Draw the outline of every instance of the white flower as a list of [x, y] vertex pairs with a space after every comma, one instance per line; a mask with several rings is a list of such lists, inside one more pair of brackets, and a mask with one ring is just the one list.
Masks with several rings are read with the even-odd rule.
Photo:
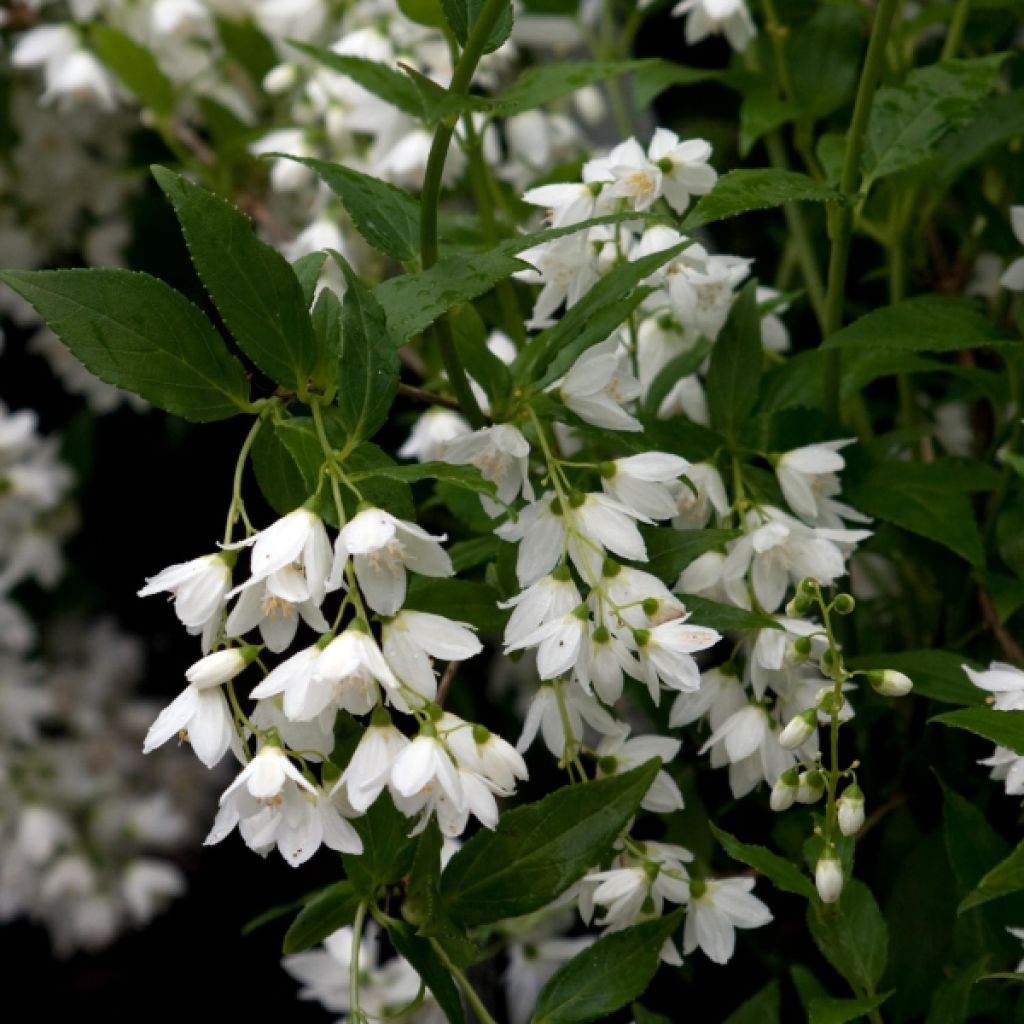
[[731, 714], [721, 726], [715, 730], [698, 752], [702, 754], [721, 743], [729, 763], [737, 763], [749, 757], [760, 749], [770, 731], [768, 716], [763, 706], [749, 703], [744, 707]]
[[[604, 591], [614, 610], [612, 631], [627, 636], [630, 630], [620, 627], [619, 618], [634, 629], [649, 628], [686, 616], [685, 606], [658, 578], [647, 572], [626, 566], [605, 566]], [[596, 595], [592, 591], [591, 600], [595, 600]], [[614, 573], [609, 575], [609, 569], [614, 569]]]
[[228, 637], [239, 637], [258, 627], [263, 641], [271, 652], [280, 653], [290, 646], [296, 635], [300, 618], [311, 628], [320, 633], [326, 632], [331, 628], [316, 603], [309, 597], [301, 597], [309, 591], [301, 571], [292, 566], [287, 566], [267, 578], [243, 589], [226, 620], [224, 630]]
[[568, 938], [554, 937], [535, 938], [531, 933], [523, 936], [516, 936], [507, 947], [508, 964], [504, 977], [505, 989], [511, 1024], [530, 1024], [538, 996], [544, 985], [560, 966], [572, 959], [593, 943], [595, 937], [586, 935]]
[[708, 628], [689, 624], [682, 617], [661, 624], [634, 637], [641, 666], [652, 699], [656, 704], [660, 698], [659, 682], [671, 689], [683, 691], [699, 689], [700, 684], [700, 673], [692, 654], [713, 647], [721, 638], [717, 632]]
[[210, 769], [217, 764], [225, 754], [236, 735], [231, 711], [224, 693], [216, 683], [209, 686], [191, 683], [176, 699], [161, 712], [148, 731], [143, 746], [143, 752], [148, 754], [175, 736], [188, 740], [199, 759]]
[[140, 598], [166, 591], [172, 595], [176, 615], [191, 634], [203, 633], [203, 653], [210, 650], [213, 629], [217, 624], [231, 584], [231, 569], [225, 555], [213, 554], [170, 566], [148, 580], [146, 586], [137, 592]]
[[537, 671], [542, 680], [553, 679], [569, 671], [577, 661], [580, 655], [581, 647], [590, 627], [589, 614], [585, 605], [581, 605], [572, 611], [555, 619], [546, 622], [514, 644], [506, 647], [506, 653], [537, 646]]
[[437, 813], [439, 827], [447, 834], [455, 834], [464, 823], [470, 796], [464, 783], [467, 774], [460, 771], [442, 742], [434, 735], [422, 732], [399, 754], [392, 766], [389, 781], [396, 807], [408, 816], [425, 811], [421, 825], [425, 827], [427, 817], [433, 811]]
[[550, 326], [553, 315], [564, 303], [567, 308], [576, 303], [599, 278], [601, 270], [600, 257], [603, 241], [590, 242], [592, 232], [578, 233], [546, 243], [520, 253], [518, 258], [531, 265], [529, 269], [519, 271], [514, 275], [517, 279], [543, 285], [534, 302], [531, 319], [526, 325], [532, 329]]
[[847, 836], [851, 836], [859, 832], [865, 821], [865, 801], [863, 792], [856, 783], [850, 783], [837, 801], [838, 820], [842, 833]]
[[791, 719], [779, 735], [779, 743], [784, 749], [793, 750], [800, 747], [816, 733], [818, 724], [816, 709], [808, 709]]
[[186, 888], [186, 881], [180, 870], [170, 863], [149, 858], [137, 858], [128, 864], [121, 880], [121, 891], [130, 915], [136, 924], [144, 924], [152, 919], [156, 914], [170, 899], [183, 894]]
[[384, 615], [394, 615], [404, 602], [407, 583], [406, 569], [428, 576], [437, 577], [451, 576], [454, 571], [449, 557], [438, 542], [446, 537], [434, 537], [417, 525], [400, 519], [379, 508], [369, 508], [360, 512], [340, 531], [335, 546], [335, 557], [331, 577], [331, 586], [340, 586], [345, 564], [350, 555], [353, 560], [356, 577], [368, 603], [373, 610]]
[[283, 517], [269, 527], [240, 542], [227, 547], [252, 546], [250, 579], [229, 593], [229, 598], [265, 581], [268, 593], [292, 604], [299, 604], [309, 599], [317, 606], [321, 605], [328, 588], [327, 578], [331, 563], [331, 549], [326, 530], [320, 518], [305, 508], [300, 508]]
[[[603, 737], [597, 749], [598, 777], [617, 774], [639, 766], [655, 758], [659, 758], [664, 766], [674, 760], [681, 748], [681, 741], [667, 737], [651, 735], [628, 738], [628, 733]], [[643, 809], [656, 813], [669, 813], [682, 809], [684, 804], [682, 795], [677, 784], [663, 768], [657, 774], [641, 804]]]
[[711, 191], [717, 179], [717, 172], [708, 163], [712, 150], [711, 144], [703, 139], [680, 140], [676, 133], [658, 127], [647, 150], [649, 157], [663, 172], [662, 187], [665, 198], [677, 213], [684, 213], [692, 195], [703, 195]]
[[403, 458], [414, 458], [421, 462], [435, 461], [443, 458], [449, 443], [469, 433], [471, 428], [465, 419], [455, 411], [440, 407], [432, 407], [422, 414], [416, 421], [408, 438], [398, 450], [398, 455]]
[[714, 963], [725, 964], [731, 958], [735, 947], [735, 928], [759, 928], [772, 920], [772, 914], [764, 903], [752, 893], [755, 882], [749, 878], [694, 881], [690, 884], [691, 897], [687, 907], [687, 914], [684, 931], [684, 953], [689, 954], [699, 947]]
[[819, 896], [824, 903], [834, 903], [840, 898], [844, 882], [844, 875], [842, 866], [838, 858], [833, 854], [825, 854], [820, 857], [815, 868], [815, 882]]
[[582, 502], [566, 511], [566, 518], [571, 521], [573, 528], [568, 547], [573, 562], [585, 577], [596, 578], [601, 571], [604, 557], [599, 548], [604, 548], [623, 558], [633, 561], [647, 561], [646, 546], [635, 519], [650, 524], [649, 519], [636, 513], [603, 493], [589, 493], [584, 496]]
[[[527, 751], [539, 731], [548, 749], [554, 757], [561, 759], [569, 748], [574, 747], [583, 736], [585, 722], [601, 734], [608, 735], [617, 733], [621, 727], [593, 696], [587, 694], [577, 687], [568, 687], [555, 683], [540, 686], [531, 703], [525, 718], [522, 732], [515, 749], [521, 752]], [[570, 735], [566, 735], [565, 728], [567, 723]]]
[[819, 520], [821, 513], [819, 506], [820, 501], [831, 497], [840, 490], [836, 474], [844, 468], [845, 462], [839, 451], [844, 447], [855, 442], [855, 437], [801, 447], [783, 454], [776, 463], [776, 474], [786, 500], [795, 513], [812, 521]]
[[731, 47], [741, 53], [756, 35], [756, 28], [743, 0], [683, 0], [672, 9], [673, 16], [686, 15], [685, 36], [687, 44], [694, 45], [711, 35], [724, 34]]
[[255, 801], [266, 804], [274, 802], [289, 779], [314, 794], [314, 788], [291, 762], [286, 753], [277, 745], [265, 745], [242, 770], [221, 796], [219, 803], [221, 807], [232, 798], [236, 792], [243, 789]]
[[961, 667], [974, 686], [994, 694], [992, 705], [996, 710], [1024, 710], [1024, 671], [1009, 663], [992, 662], [988, 670], [976, 670], [964, 663]]
[[327, 644], [313, 669], [309, 692], [303, 711], [303, 718], [313, 717], [328, 707], [339, 707], [358, 715], [368, 713], [378, 701], [378, 684], [384, 687], [390, 698], [398, 703], [404, 710], [404, 702], [400, 696], [401, 686], [373, 637], [360, 629], [349, 627]]
[[550, 220], [552, 227], [562, 227], [593, 218], [597, 215], [602, 186], [595, 187], [585, 182], [543, 185], [529, 190], [522, 195], [523, 202], [550, 210]]
[[471, 464], [477, 467], [484, 478], [496, 484], [499, 502], [481, 494], [481, 503], [489, 515], [496, 516], [522, 492], [525, 499], [532, 502], [534, 496], [528, 473], [529, 443], [516, 427], [506, 424], [498, 424], [452, 440], [444, 447], [442, 457], [448, 463], [459, 465]]
[[313, 677], [313, 672], [322, 652], [320, 646], [316, 645], [299, 651], [275, 667], [251, 692], [251, 698], [258, 700], [264, 700], [284, 693], [282, 706], [284, 713], [289, 720], [300, 720], [313, 717], [303, 715], [309, 699], [309, 692]]
[[522, 509], [515, 518], [504, 523], [494, 531], [499, 538], [511, 542], [519, 542], [516, 571], [519, 584], [524, 587], [530, 587], [551, 571], [562, 558], [566, 549], [566, 518], [559, 500], [547, 492], [541, 498]]
[[605, 909], [600, 923], [613, 927], [622, 927], [632, 923], [637, 918], [648, 895], [649, 879], [643, 867], [639, 865], [612, 869], [587, 875], [584, 880], [584, 887], [593, 887], [588, 893], [588, 901], [581, 900], [581, 913], [589, 924], [590, 911], [595, 903]]
[[685, 327], [712, 340], [716, 339], [727, 319], [735, 294], [735, 288], [749, 273], [750, 260], [726, 255], [706, 255], [705, 259], [699, 260], [695, 247], [685, 251], [668, 267], [667, 289], [673, 311]]
[[216, 686], [233, 679], [243, 671], [257, 653], [255, 648], [232, 648], [210, 654], [193, 664], [186, 672], [186, 679], [200, 688]]
[[588, 693], [595, 692], [605, 703], [614, 704], [622, 695], [625, 673], [638, 678], [641, 670], [635, 659], [622, 639], [613, 633], [605, 625], [600, 625], [585, 637], [579, 659], [574, 667], [573, 678]]
[[688, 461], [678, 456], [660, 452], [650, 452], [618, 459], [601, 467], [602, 488], [633, 514], [654, 519], [668, 519], [678, 514], [676, 499], [664, 484], [678, 479], [690, 466]]
[[711, 519], [713, 513], [720, 517], [726, 516], [731, 507], [721, 475], [715, 467], [707, 462], [688, 466], [685, 474], [690, 485], [684, 483], [679, 486], [676, 497], [677, 513], [671, 524], [678, 529], [696, 529], [705, 526]]
[[430, 658], [451, 662], [460, 662], [476, 656], [482, 649], [482, 645], [474, 634], [472, 626], [430, 613], [406, 609], [384, 624], [382, 645], [385, 658], [397, 677], [426, 701], [432, 701], [437, 694], [436, 677]]
[[[1004, 288], [1014, 291], [1024, 291], [1024, 255], [1012, 262], [1004, 271], [1000, 279], [1000, 283]], [[1012, 206], [1010, 212], [1012, 230], [1019, 243], [1024, 244], [1024, 205]]]
[[631, 208], [639, 212], [649, 209], [660, 197], [663, 191], [663, 174], [654, 157], [650, 159], [636, 140], [631, 138], [616, 146], [607, 156], [606, 163], [613, 180], [608, 189], [609, 197], [625, 199]]
[[568, 571], [563, 569], [552, 575], [544, 576], [509, 600], [500, 604], [502, 608], [512, 607], [513, 611], [506, 625], [504, 639], [506, 649], [515, 649], [524, 646], [523, 640], [546, 622], [563, 617], [580, 605], [582, 598]]
[[528, 778], [527, 767], [520, 753], [504, 739], [480, 725], [472, 725], [446, 712], [438, 724], [438, 729], [443, 733], [446, 746], [455, 757], [460, 767], [484, 778], [506, 796], [515, 792], [517, 779], [524, 780]]
[[640, 422], [624, 409], [624, 405], [639, 397], [641, 393], [640, 384], [630, 372], [620, 351], [618, 339], [614, 337], [586, 350], [576, 361], [559, 385], [559, 394], [566, 407], [591, 424], [613, 430], [638, 431], [642, 429]]
[[393, 765], [410, 741], [388, 721], [387, 724], [371, 724], [364, 732], [348, 764], [334, 788], [331, 795], [344, 785], [350, 803], [355, 811], [364, 812], [373, 804], [387, 784]]

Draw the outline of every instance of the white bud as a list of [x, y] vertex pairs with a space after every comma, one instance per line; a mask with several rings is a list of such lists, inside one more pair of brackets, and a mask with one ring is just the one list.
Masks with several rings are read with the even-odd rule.
[[857, 833], [863, 825], [865, 820], [865, 801], [863, 793], [857, 783], [851, 783], [837, 801], [838, 821], [840, 828], [844, 835], [851, 836]]
[[772, 789], [770, 797], [770, 806], [772, 811], [779, 812], [789, 809], [796, 801], [799, 788], [799, 781], [797, 769], [791, 768], [782, 774], [776, 781]]
[[271, 95], [280, 95], [293, 87], [297, 81], [298, 75], [296, 65], [285, 63], [271, 68], [264, 77], [262, 85], [266, 92]]
[[247, 665], [252, 658], [246, 655], [250, 648], [231, 648], [231, 649], [219, 651], [206, 656], [195, 663], [185, 672], [186, 679], [200, 688], [216, 686], [235, 678]]
[[803, 804], [813, 804], [823, 795], [825, 788], [824, 780], [820, 771], [816, 769], [800, 773], [796, 801]]
[[818, 860], [815, 871], [815, 882], [819, 896], [824, 903], [835, 903], [839, 898], [842, 891], [844, 880], [842, 865], [838, 859], [832, 854], [825, 854]]
[[890, 669], [875, 670], [868, 673], [869, 680], [874, 689], [882, 696], [891, 697], [902, 697], [908, 694], [913, 688], [912, 680], [902, 672]]
[[805, 743], [815, 732], [817, 728], [817, 712], [813, 709], [807, 709], [790, 720], [779, 736], [779, 743], [784, 749], [793, 750]]

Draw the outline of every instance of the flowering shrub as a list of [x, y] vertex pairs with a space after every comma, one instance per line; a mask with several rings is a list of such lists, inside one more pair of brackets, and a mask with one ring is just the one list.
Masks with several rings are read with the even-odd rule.
[[[138, 595], [167, 597], [194, 650], [182, 690], [149, 724], [142, 750], [186, 743], [206, 768], [230, 765], [205, 843], [237, 842], [296, 867], [337, 853], [338, 880], [305, 899], [284, 936], [285, 967], [314, 999], [350, 1020], [527, 1021], [676, 1020], [680, 985], [712, 1004], [702, 959], [725, 966], [743, 946], [749, 964], [711, 1019], [840, 1021], [1011, 1019], [1022, 876], [993, 795], [979, 784], [976, 735], [998, 746], [983, 762], [1011, 795], [1024, 794], [1024, 653], [1015, 637], [1024, 598], [1020, 353], [1022, 96], [1010, 5], [805, 4], [513, 3], [508, 0], [96, 3], [16, 5], [9, 17], [16, 154], [42, 144], [43, 127], [85, 108], [126, 149], [138, 133], [165, 152], [151, 175], [175, 216], [205, 297], [199, 304], [157, 276], [118, 267], [133, 230], [125, 205], [152, 187], [128, 172], [105, 202], [87, 185], [50, 224], [27, 157], [14, 162], [9, 231], [19, 267], [0, 272], [14, 322], [46, 321], [32, 343], [98, 412], [128, 400], [197, 424], [237, 420], [235, 473], [188, 508], [210, 536], [204, 549], [135, 552], [148, 576]], [[30, 518], [0, 537], [0, 597], [54, 557], [27, 534], [68, 484], [41, 452], [9, 467], [25, 432], [22, 413], [0, 419], [0, 489], [30, 494]], [[138, 919], [182, 887], [178, 875], [141, 861], [150, 874], [124, 881], [124, 905]], [[652, 24], [701, 49], [717, 67], [632, 56]], [[62, 824], [39, 817], [14, 840], [26, 862], [63, 841]], [[713, 88], [739, 96], [739, 116], [704, 124], [687, 101]], [[110, 175], [86, 128], [74, 136], [99, 183]], [[52, 268], [74, 246], [92, 266]], [[502, 974], [505, 996], [477, 989]]]

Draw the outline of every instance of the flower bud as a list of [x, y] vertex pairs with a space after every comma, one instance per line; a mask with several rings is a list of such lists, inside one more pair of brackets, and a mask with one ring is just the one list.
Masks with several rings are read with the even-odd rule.
[[836, 614], [843, 615], [849, 615], [854, 611], [856, 604], [854, 599], [851, 595], [844, 593], [840, 593], [835, 599], [832, 604], [832, 609]]
[[205, 688], [220, 685], [234, 678], [243, 671], [258, 653], [259, 647], [248, 646], [215, 652], [202, 658], [188, 669], [185, 674], [188, 681], [200, 688]]
[[820, 771], [816, 769], [801, 772], [798, 778], [798, 790], [796, 798], [797, 802], [805, 804], [812, 804], [821, 798], [825, 790], [825, 780]]
[[271, 95], [280, 95], [293, 87], [298, 80], [298, 70], [295, 65], [286, 63], [277, 65], [269, 70], [263, 80], [263, 89]]
[[796, 800], [799, 786], [798, 778], [799, 774], [797, 769], [793, 767], [782, 773], [773, 786], [770, 797], [770, 806], [773, 811], [778, 812], [786, 810], [792, 806]]
[[888, 697], [901, 697], [907, 695], [913, 688], [912, 680], [902, 672], [890, 669], [874, 670], [868, 672], [868, 679], [872, 686], [880, 695]]
[[841, 692], [837, 694], [832, 686], [819, 688], [815, 701], [815, 707], [823, 714], [830, 715], [834, 712], [840, 712], [845, 704], [845, 698]]
[[837, 901], [841, 894], [844, 882], [843, 869], [839, 860], [833, 853], [826, 853], [818, 860], [815, 871], [815, 882], [819, 896], [824, 903], [833, 903]]
[[805, 577], [801, 582], [799, 587], [800, 593], [813, 597], [818, 593], [820, 588], [817, 580], [812, 577]]
[[791, 658], [794, 663], [798, 664], [806, 661], [812, 651], [812, 639], [807, 636], [797, 637], [791, 646]]
[[779, 743], [784, 749], [793, 750], [805, 743], [815, 732], [817, 728], [817, 711], [813, 709], [807, 709], [790, 720], [779, 736]]
[[835, 665], [835, 655], [830, 647], [823, 652], [819, 660], [819, 666], [822, 674], [827, 676], [831, 675]]
[[859, 786], [854, 782], [847, 787], [837, 801], [838, 821], [842, 833], [846, 836], [851, 836], [857, 833], [863, 825], [865, 820], [865, 801], [863, 793]]
[[795, 596], [786, 606], [786, 614], [791, 617], [798, 618], [802, 617], [808, 614], [814, 606], [814, 600], [801, 592]]

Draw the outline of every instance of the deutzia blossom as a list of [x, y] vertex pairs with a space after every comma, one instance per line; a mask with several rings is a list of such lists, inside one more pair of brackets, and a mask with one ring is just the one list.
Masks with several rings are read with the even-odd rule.
[[691, 196], [707, 194], [713, 187], [717, 179], [717, 172], [708, 163], [712, 150], [711, 144], [703, 139], [680, 140], [676, 133], [658, 127], [648, 148], [648, 158], [662, 170], [662, 188], [665, 198], [677, 213], [683, 213], [689, 204]]
[[609, 154], [606, 162], [613, 181], [608, 190], [608, 195], [614, 198], [625, 199], [631, 208], [639, 212], [649, 209], [663, 194], [663, 174], [654, 157], [650, 159], [636, 140], [631, 138], [616, 146]]
[[394, 615], [404, 602], [407, 583], [407, 569], [423, 575], [438, 577], [451, 576], [454, 572], [450, 558], [439, 543], [444, 537], [434, 537], [417, 525], [400, 519], [379, 508], [367, 508], [357, 514], [340, 532], [336, 541], [334, 563], [330, 576], [331, 586], [341, 586], [346, 559], [352, 557], [356, 577], [367, 602], [374, 611], [384, 615]]
[[258, 627], [263, 642], [272, 653], [281, 653], [290, 646], [296, 635], [300, 618], [312, 629], [323, 634], [331, 628], [316, 603], [309, 596], [301, 597], [308, 589], [300, 572], [292, 567], [286, 567], [276, 574], [243, 589], [226, 620], [224, 630], [228, 638], [241, 636]]
[[[1020, 256], [1006, 267], [1000, 279], [1000, 283], [1004, 288], [1014, 291], [1024, 291], [1024, 256]], [[1017, 241], [1024, 245], [1024, 205], [1010, 207], [1010, 216], [1012, 229]]]
[[384, 625], [382, 646], [385, 659], [398, 678], [426, 701], [434, 700], [437, 691], [436, 677], [430, 658], [453, 662], [464, 661], [480, 653], [482, 646], [469, 624], [454, 621], [435, 614], [405, 609]]
[[350, 804], [357, 812], [365, 812], [375, 801], [387, 784], [393, 763], [411, 742], [392, 725], [386, 715], [380, 720], [374, 719], [364, 732], [347, 766], [331, 794], [344, 786]]
[[444, 447], [442, 458], [449, 463], [459, 465], [471, 464], [478, 468], [485, 479], [496, 484], [499, 503], [481, 494], [481, 503], [490, 516], [498, 516], [521, 492], [526, 500], [532, 501], [534, 496], [528, 473], [529, 443], [517, 428], [508, 424], [498, 424], [452, 440]]
[[700, 673], [692, 654], [713, 647], [722, 637], [715, 631], [702, 626], [689, 625], [683, 617], [661, 624], [634, 637], [637, 653], [652, 700], [657, 704], [660, 698], [660, 683], [668, 688], [681, 691], [698, 689], [700, 685]]
[[501, 603], [499, 607], [513, 609], [505, 628], [504, 639], [506, 649], [515, 649], [525, 646], [524, 639], [548, 621], [559, 619], [568, 614], [581, 604], [582, 598], [568, 570], [564, 568], [552, 574], [544, 576], [507, 601]]
[[139, 598], [166, 591], [172, 595], [176, 615], [191, 634], [201, 633], [204, 653], [210, 650], [213, 631], [219, 621], [231, 583], [231, 570], [228, 558], [219, 554], [213, 554], [170, 566], [151, 578], [138, 593]]
[[734, 878], [730, 879], [692, 881], [690, 885], [690, 894], [684, 931], [684, 953], [689, 954], [699, 947], [714, 963], [726, 964], [735, 950], [735, 928], [759, 928], [772, 920], [772, 914], [764, 903], [751, 893], [756, 882], [751, 878]]
[[676, 493], [677, 512], [671, 524], [678, 529], [697, 529], [706, 526], [715, 514], [722, 518], [730, 511], [730, 504], [721, 475], [711, 463], [697, 463], [689, 466], [686, 471], [687, 483], [680, 484]]
[[756, 34], [756, 28], [743, 0], [683, 0], [672, 9], [673, 16], [686, 15], [685, 36], [688, 45], [694, 45], [711, 35], [724, 34], [731, 47], [738, 52], [743, 52]]
[[588, 423], [613, 430], [638, 431], [642, 429], [640, 422], [625, 409], [624, 405], [639, 397], [641, 393], [640, 384], [628, 369], [616, 337], [587, 349], [577, 360], [558, 386], [560, 398], [567, 407]]
[[689, 462], [681, 457], [661, 452], [650, 452], [618, 459], [601, 467], [602, 486], [605, 491], [635, 514], [653, 519], [670, 519], [678, 513], [676, 500], [665, 484], [676, 480], [688, 470]]
[[398, 450], [398, 455], [403, 458], [413, 458], [421, 462], [435, 461], [443, 458], [449, 443], [469, 433], [471, 428], [464, 418], [454, 411], [441, 407], [432, 407], [422, 414], [416, 421], [408, 438]]
[[845, 467], [845, 461], [838, 451], [856, 440], [851, 438], [815, 444], [792, 450], [779, 457], [776, 466], [776, 473], [784, 495], [792, 510], [811, 523], [834, 528], [842, 528], [844, 519], [867, 523], [870, 519], [846, 505], [833, 499], [841, 491], [837, 473]]
[[[577, 687], [568, 687], [558, 682], [541, 685], [530, 704], [516, 749], [521, 752], [526, 751], [540, 732], [545, 744], [554, 757], [561, 759], [569, 748], [580, 741], [584, 732], [584, 722], [603, 735], [617, 734], [621, 727], [593, 696], [588, 695]], [[571, 734], [567, 736], [564, 727], [567, 722]]]
[[[681, 741], [666, 737], [653, 735], [629, 737], [627, 732], [603, 737], [596, 751], [599, 777], [620, 773], [639, 766], [656, 757], [665, 765], [673, 761], [681, 748]], [[659, 770], [641, 804], [643, 809], [656, 813], [669, 813], [679, 810], [684, 806], [683, 798], [676, 781], [663, 769]]]

